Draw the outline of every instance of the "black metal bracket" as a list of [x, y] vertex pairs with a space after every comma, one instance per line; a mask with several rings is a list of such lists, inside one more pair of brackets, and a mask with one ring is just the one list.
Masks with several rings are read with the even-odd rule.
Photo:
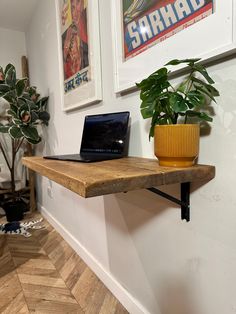
[[190, 182], [185, 182], [187, 183], [181, 183], [181, 190], [180, 192], [181, 196], [181, 200], [178, 199], [168, 194], [157, 189], [152, 187], [146, 189], [148, 190], [177, 204], [181, 206], [181, 219], [184, 220], [184, 218], [187, 222], [190, 221]]

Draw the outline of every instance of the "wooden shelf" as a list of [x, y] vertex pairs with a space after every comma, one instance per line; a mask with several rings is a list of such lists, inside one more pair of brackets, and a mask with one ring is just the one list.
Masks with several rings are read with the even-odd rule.
[[215, 167], [208, 165], [198, 165], [187, 168], [181, 168], [159, 167], [156, 159], [151, 159], [135, 157], [129, 157], [106, 161], [90, 163], [70, 162], [66, 161], [50, 160], [35, 156], [33, 157], [26, 157], [22, 158], [23, 164], [41, 175], [46, 177], [52, 180], [85, 198], [135, 190], [149, 188], [157, 186], [179, 183], [192, 182], [201, 180], [208, 181], [214, 178], [215, 174]]

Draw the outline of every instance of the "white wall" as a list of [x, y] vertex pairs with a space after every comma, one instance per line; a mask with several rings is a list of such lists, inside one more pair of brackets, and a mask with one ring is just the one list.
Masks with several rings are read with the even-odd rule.
[[[180, 208], [145, 190], [88, 199], [84, 199], [45, 178], [38, 177], [38, 201], [45, 213], [57, 226], [64, 235], [81, 253], [84, 258], [115, 292], [131, 313], [194, 314], [232, 314], [236, 312], [236, 199], [235, 195], [236, 151], [236, 61], [235, 57], [209, 66], [209, 72], [215, 80], [221, 95], [215, 108], [215, 116], [210, 135], [202, 137], [200, 163], [216, 165], [216, 178], [208, 183], [200, 183], [192, 185], [191, 204], [191, 222], [187, 223], [180, 220]], [[148, 142], [148, 124], [142, 120], [139, 110], [140, 100], [137, 92], [121, 97], [114, 95], [113, 88], [110, 1], [100, 0], [101, 43], [103, 86], [103, 103], [68, 113], [63, 113], [59, 85], [58, 53], [54, 1], [40, 0], [27, 35], [27, 44], [31, 82], [39, 87], [43, 94], [49, 94], [50, 98], [49, 108], [51, 115], [50, 125], [45, 133], [46, 141], [44, 153], [73, 153], [79, 150], [84, 114], [129, 110], [132, 118], [130, 146], [130, 155], [148, 157], [153, 157], [152, 144]], [[167, 192], [178, 195], [178, 185], [164, 188]], [[46, 193], [49, 186], [52, 190], [52, 199]], [[125, 290], [131, 297], [129, 301], [125, 296]]]
[[26, 55], [25, 33], [23, 32], [2, 28], [0, 26], [0, 40], [1, 44], [0, 55], [0, 65], [5, 68], [5, 66], [9, 63], [13, 63], [11, 64], [15, 65], [18, 76], [19, 77], [23, 76], [22, 75], [21, 68], [21, 57], [25, 55]]

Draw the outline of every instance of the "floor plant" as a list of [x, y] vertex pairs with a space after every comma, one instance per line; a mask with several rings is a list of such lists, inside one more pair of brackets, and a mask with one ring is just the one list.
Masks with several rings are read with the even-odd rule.
[[[37, 88], [33, 86], [28, 86], [28, 79], [26, 78], [17, 79], [15, 65], [9, 64], [4, 68], [0, 66], [0, 97], [6, 101], [7, 106], [6, 110], [1, 110], [2, 112], [0, 119], [0, 132], [5, 134], [10, 140], [10, 147], [6, 147], [1, 140], [0, 145], [0, 150], [5, 160], [8, 169], [10, 173], [11, 183], [11, 196], [10, 198], [12, 203], [16, 202], [18, 198], [18, 194], [16, 191], [15, 177], [16, 169], [16, 158], [19, 152], [19, 150], [25, 142], [32, 144], [38, 144], [41, 140], [38, 130], [38, 125], [48, 125], [50, 116], [47, 110], [48, 97], [43, 97], [41, 98], [37, 91]], [[9, 151], [10, 153], [10, 159], [9, 156]]]

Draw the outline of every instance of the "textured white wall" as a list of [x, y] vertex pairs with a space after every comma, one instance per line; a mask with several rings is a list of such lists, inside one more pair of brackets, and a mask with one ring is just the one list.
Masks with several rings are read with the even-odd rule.
[[[215, 80], [221, 95], [215, 108], [215, 115], [210, 134], [201, 137], [201, 148], [200, 163], [212, 164], [216, 165], [216, 178], [208, 183], [193, 184], [191, 199], [191, 223], [181, 222], [179, 208], [147, 191], [140, 191], [94, 198], [86, 200], [45, 178], [38, 177], [38, 201], [98, 262], [110, 274], [150, 313], [157, 314], [232, 314], [236, 312], [236, 198], [235, 194], [236, 152], [236, 61], [235, 57], [221, 61], [208, 67], [210, 73]], [[142, 120], [139, 110], [140, 101], [137, 92], [120, 97], [114, 94], [113, 86], [110, 1], [100, 0], [101, 45], [103, 86], [103, 103], [68, 113], [63, 113], [59, 85], [59, 78], [55, 7], [53, 0], [40, 0], [26, 37], [29, 60], [31, 83], [37, 85], [43, 93], [50, 96], [49, 108], [51, 115], [50, 125], [45, 133], [44, 153], [71, 153], [79, 151], [84, 115], [104, 112], [130, 110], [132, 119], [129, 154], [134, 156], [153, 157], [152, 144], [148, 142], [148, 124]], [[164, 188], [168, 192], [178, 196], [178, 185]], [[52, 199], [46, 194], [49, 185], [52, 190]]]
[[3, 68], [4, 67], [9, 63], [11, 63], [15, 65], [18, 76], [18, 77], [22, 77], [21, 70], [21, 57], [26, 54], [25, 36], [25, 32], [16, 31], [8, 29], [2, 28], [0, 26], [0, 40], [1, 44], [0, 55], [0, 64]]

